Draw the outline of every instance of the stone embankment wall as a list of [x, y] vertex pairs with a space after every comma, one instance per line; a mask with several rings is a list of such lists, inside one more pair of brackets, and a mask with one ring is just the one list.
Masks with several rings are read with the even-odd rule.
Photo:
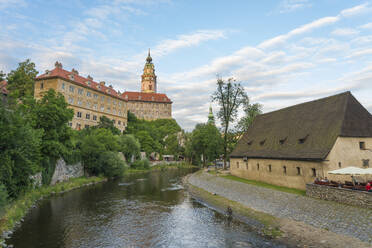
[[71, 178], [79, 177], [84, 176], [84, 169], [80, 161], [79, 163], [72, 165], [67, 165], [65, 161], [62, 158], [57, 161], [55, 169], [53, 176], [51, 180], [51, 185], [55, 185], [56, 183], [69, 180]]
[[310, 197], [326, 200], [334, 201], [345, 204], [367, 208], [372, 208], [372, 193], [370, 192], [353, 190], [349, 189], [339, 188], [321, 185], [311, 184], [306, 184], [306, 195]]

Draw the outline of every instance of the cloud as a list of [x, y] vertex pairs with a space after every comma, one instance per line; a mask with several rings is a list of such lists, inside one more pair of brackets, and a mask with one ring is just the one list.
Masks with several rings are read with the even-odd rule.
[[278, 12], [281, 13], [287, 13], [302, 9], [311, 7], [313, 5], [307, 0], [283, 0], [279, 5]]
[[3, 10], [7, 8], [12, 8], [17, 7], [15, 8], [24, 7], [27, 5], [25, 1], [23, 0], [0, 0], [0, 10]]
[[369, 7], [369, 3], [363, 3], [365, 4], [358, 5], [354, 7], [346, 9], [341, 11], [340, 15], [345, 17], [349, 17], [360, 14], [365, 13], [371, 10]]
[[334, 30], [330, 33], [333, 35], [340, 36], [353, 36], [359, 34], [359, 31], [355, 29], [349, 28], [338, 28]]
[[177, 49], [186, 47], [195, 46], [205, 41], [221, 39], [222, 38], [226, 38], [226, 31], [222, 30], [200, 30], [190, 34], [186, 34], [178, 36], [177, 39], [170, 39], [164, 40], [154, 48], [152, 53], [156, 55], [157, 56], [163, 56]]

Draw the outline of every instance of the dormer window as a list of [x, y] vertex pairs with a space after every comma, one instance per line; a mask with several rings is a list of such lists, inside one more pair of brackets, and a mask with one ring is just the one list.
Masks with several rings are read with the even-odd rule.
[[69, 78], [70, 80], [74, 80], [74, 75], [73, 74], [69, 74]]
[[280, 139], [279, 142], [281, 145], [285, 143], [287, 139], [287, 137], [283, 138], [285, 139]]
[[138, 99], [141, 100], [141, 96], [139, 94]]
[[308, 133], [305, 137], [301, 138], [297, 141], [299, 141], [299, 144], [301, 144], [305, 143], [306, 139], [307, 139], [309, 135]]
[[88, 81], [86, 82], [88, 86], [91, 86], [91, 81]]
[[98, 89], [101, 89], [101, 87], [102, 86], [98, 85]]
[[265, 143], [266, 139], [265, 139], [261, 141], [260, 140], [260, 144], [262, 147]]

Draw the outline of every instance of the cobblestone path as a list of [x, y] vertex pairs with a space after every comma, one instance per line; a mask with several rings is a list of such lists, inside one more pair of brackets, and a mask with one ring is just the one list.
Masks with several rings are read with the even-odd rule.
[[235, 181], [218, 177], [205, 173], [198, 173], [190, 176], [189, 183], [210, 192], [240, 203], [255, 210], [267, 213], [280, 218], [288, 218], [296, 221], [300, 221], [313, 226], [326, 229], [332, 232], [351, 236], [372, 244], [372, 210], [365, 209], [341, 204], [329, 201], [320, 200], [307, 197], [264, 188]]

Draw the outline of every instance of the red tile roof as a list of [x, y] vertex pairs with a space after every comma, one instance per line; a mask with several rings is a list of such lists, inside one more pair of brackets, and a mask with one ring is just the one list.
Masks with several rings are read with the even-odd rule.
[[[56, 64], [57, 66], [52, 70], [37, 77], [36, 80], [39, 80], [52, 78], [56, 78], [56, 77], [64, 79], [68, 81], [71, 81], [81, 85], [95, 90], [121, 99], [127, 101], [137, 101], [154, 102], [169, 103], [173, 103], [165, 94], [159, 93], [153, 93], [131, 92], [125, 92], [120, 95], [119, 93], [112, 88], [102, 85], [99, 83], [89, 79], [81, 76], [74, 72], [74, 68], [71, 72], [63, 69], [61, 64], [59, 62], [59, 67], [57, 63]], [[73, 78], [70, 76], [73, 75]], [[90, 82], [90, 85], [87, 83]]]
[[6, 95], [8, 94], [8, 90], [6, 89], [7, 85], [7, 81], [3, 80], [5, 81], [1, 81], [0, 84], [0, 91], [1, 93]]
[[153, 93], [133, 92], [129, 92], [127, 91], [122, 94], [122, 98], [129, 101], [138, 101], [153, 102], [168, 103], [172, 103], [170, 99], [165, 95], [167, 94], [157, 93]]
[[[106, 94], [110, 95], [114, 97], [121, 98], [120, 94], [115, 90], [111, 88], [89, 79], [81, 76], [76, 73], [71, 72], [63, 69], [59, 67], [57, 67], [52, 70], [37, 77], [36, 76], [36, 80], [40, 80], [45, 79], [54, 78], [58, 77], [66, 80], [74, 82], [78, 84]], [[90, 85], [87, 83], [90, 82]], [[71, 77], [73, 74], [73, 78]]]

